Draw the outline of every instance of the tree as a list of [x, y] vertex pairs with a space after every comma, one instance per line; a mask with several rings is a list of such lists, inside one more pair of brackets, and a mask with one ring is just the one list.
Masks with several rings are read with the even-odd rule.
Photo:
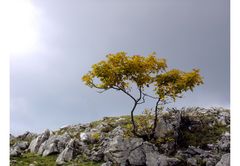
[[[184, 72], [177, 69], [167, 70], [167, 65], [165, 59], [161, 59], [156, 57], [155, 53], [150, 54], [146, 57], [138, 55], [129, 56], [124, 52], [119, 52], [115, 54], [110, 54], [106, 56], [107, 60], [94, 64], [91, 71], [90, 71], [82, 77], [83, 82], [88, 86], [92, 88], [102, 89], [101, 93], [102, 92], [111, 89], [123, 92], [125, 94], [131, 98], [133, 102], [133, 106], [131, 112], [131, 120], [133, 127], [132, 133], [136, 136], [141, 137], [145, 139], [150, 139], [154, 138], [155, 130], [157, 125], [158, 117], [158, 111], [160, 105], [164, 105], [175, 100], [182, 97], [182, 93], [189, 90], [193, 91], [193, 88], [201, 84], [203, 84], [203, 80], [199, 73], [201, 71], [198, 69], [194, 69], [190, 72]], [[134, 112], [137, 106], [145, 102], [145, 96], [156, 100], [156, 103], [154, 107], [154, 122], [153, 126], [152, 131], [148, 136], [138, 134], [136, 124], [134, 118]], [[145, 89], [153, 87], [154, 95], [147, 93]], [[138, 97], [132, 94], [134, 87], [138, 92]]]

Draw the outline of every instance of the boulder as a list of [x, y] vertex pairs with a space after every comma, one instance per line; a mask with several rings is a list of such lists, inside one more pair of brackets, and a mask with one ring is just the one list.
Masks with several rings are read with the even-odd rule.
[[99, 130], [91, 130], [93, 131], [85, 132], [80, 133], [80, 137], [81, 141], [86, 142], [84, 143], [89, 143], [94, 144], [98, 142], [102, 137], [101, 131], [100, 133]]
[[114, 128], [116, 124], [114, 124], [114, 125], [110, 123], [103, 122], [97, 126], [97, 129], [102, 132], [109, 132]]
[[117, 136], [124, 136], [124, 132], [121, 126], [117, 126], [116, 128], [112, 130], [109, 134], [109, 138], [113, 138]]
[[203, 149], [197, 148], [193, 146], [189, 146], [185, 152], [186, 153], [187, 153], [193, 156], [196, 155], [200, 155], [205, 153], [205, 151]]
[[10, 150], [10, 157], [16, 157], [20, 156], [22, 152], [19, 146], [13, 146], [15, 147], [11, 147]]
[[18, 139], [16, 140], [28, 141], [29, 142], [37, 136], [37, 134], [27, 131], [25, 133], [14, 138]]
[[[168, 155], [170, 155], [174, 153], [176, 149], [176, 141], [178, 137], [179, 133], [179, 129], [181, 124], [181, 112], [179, 111], [173, 110], [171, 111], [162, 113], [160, 116], [159, 121], [157, 124], [155, 132], [155, 138], [158, 140], [168, 140], [167, 142], [163, 141], [159, 147], [162, 152]], [[172, 141], [169, 141], [170, 140]]]
[[221, 159], [216, 165], [217, 166], [230, 166], [230, 153], [226, 153], [228, 154], [224, 154]]
[[110, 161], [115, 165], [139, 165], [156, 166], [160, 165], [163, 166], [167, 166], [176, 165], [180, 163], [180, 162], [181, 161], [176, 158], [171, 158], [164, 155], [159, 154], [159, 153], [156, 146], [148, 142], [142, 142], [144, 141], [140, 138], [136, 138], [126, 139], [120, 136], [118, 136], [113, 138], [113, 139], [109, 144], [109, 146], [104, 153], [105, 155], [105, 159], [106, 161]]
[[176, 137], [178, 136], [178, 132], [177, 132], [180, 126], [181, 122], [181, 112], [176, 110], [177, 111], [173, 110], [175, 111], [164, 112], [166, 113], [161, 114], [159, 121], [156, 128], [155, 135], [158, 138], [162, 138], [168, 136], [169, 133], [173, 133], [172, 137], [173, 136]]
[[[110, 161], [114, 163], [112, 164], [126, 165], [128, 161], [129, 162], [135, 163], [135, 162], [134, 156], [139, 152], [134, 152], [133, 156], [132, 154], [131, 156], [131, 152], [138, 148], [138, 147], [142, 145], [143, 141], [141, 138], [137, 138], [125, 139], [121, 136], [115, 136], [112, 141], [110, 141], [108, 146], [104, 152], [105, 157], [104, 155], [106, 161]], [[137, 162], [141, 162], [142, 161], [135, 161]], [[141, 158], [139, 156], [138, 160]]]
[[81, 146], [80, 142], [76, 139], [71, 139], [68, 143], [66, 147], [59, 155], [56, 161], [56, 164], [61, 165], [62, 165], [66, 162], [68, 162], [75, 158], [80, 152], [80, 146]]
[[164, 155], [160, 154], [159, 153], [157, 150], [156, 146], [148, 142], [144, 142], [143, 147], [144, 152], [146, 157], [146, 165], [149, 166], [171, 166], [176, 165], [180, 163], [180, 160], [176, 158], [171, 158]]
[[218, 112], [217, 118], [219, 123], [223, 125], [229, 125], [230, 123], [230, 111], [228, 110], [226, 110], [222, 108], [218, 108], [217, 112]]
[[13, 146], [17, 146], [22, 150], [24, 150], [28, 148], [29, 144], [27, 141], [21, 141], [17, 143]]
[[188, 166], [197, 166], [197, 159], [195, 158], [188, 158], [187, 161]]
[[207, 158], [203, 159], [203, 163], [206, 163], [206, 166], [215, 166], [219, 159], [218, 158], [214, 158], [210, 157], [211, 158]]
[[11, 147], [10, 148], [10, 156], [12, 157], [16, 157], [21, 155], [23, 151], [27, 149], [29, 145], [30, 144], [26, 141], [21, 141], [17, 143], [16, 143]]
[[102, 164], [101, 166], [113, 166], [112, 162], [108, 161], [108, 162]]
[[56, 153], [60, 153], [64, 150], [66, 145], [71, 138], [68, 134], [65, 133], [64, 135], [56, 135], [50, 136], [48, 140], [47, 140], [43, 143], [41, 145], [38, 151], [38, 155], [39, 153], [40, 155], [45, 156]]
[[171, 158], [164, 155], [160, 155], [156, 153], [148, 153], [150, 154], [146, 155], [146, 165], [149, 166], [174, 166], [179, 164], [180, 162], [180, 160], [176, 158]]
[[89, 140], [89, 136], [88, 133], [84, 132], [83, 132], [81, 133], [80, 134], [80, 140], [83, 141], [88, 141]]
[[10, 134], [9, 138], [10, 136], [10, 141], [16, 138], [15, 137], [15, 136], [11, 134]]
[[223, 134], [221, 138], [218, 142], [217, 145], [218, 145], [218, 149], [220, 149], [222, 151], [226, 152], [230, 152], [230, 134], [231, 133], [227, 132]]
[[50, 131], [48, 129], [44, 131], [45, 132], [41, 134], [31, 141], [30, 146], [29, 145], [30, 152], [37, 153], [42, 143], [48, 139], [50, 135]]

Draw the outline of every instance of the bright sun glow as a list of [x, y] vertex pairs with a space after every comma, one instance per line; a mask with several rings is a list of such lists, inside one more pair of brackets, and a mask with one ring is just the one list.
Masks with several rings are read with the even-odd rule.
[[0, 33], [1, 37], [0, 38], [1, 50], [4, 53], [8, 52], [7, 53], [13, 56], [23, 56], [27, 53], [35, 49], [36, 44], [37, 40], [36, 11], [33, 6], [31, 0], [6, 0], [8, 1], [4, 1], [0, 2], [0, 19], [1, 26]]

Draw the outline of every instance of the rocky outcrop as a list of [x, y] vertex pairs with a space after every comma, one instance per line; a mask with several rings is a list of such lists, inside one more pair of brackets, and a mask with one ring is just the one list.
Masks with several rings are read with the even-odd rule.
[[140, 138], [134, 138], [129, 140], [125, 140], [122, 136], [115, 136], [112, 141], [110, 141], [108, 146], [104, 152], [105, 160], [113, 162], [115, 164], [125, 165], [128, 163], [132, 164], [134, 163], [138, 165], [141, 165], [143, 161], [140, 159], [142, 159], [142, 155], [138, 156], [137, 162], [136, 159], [134, 157], [138, 154], [142, 153], [135, 150], [143, 144], [143, 140]]
[[50, 131], [48, 130], [49, 129], [45, 130], [43, 134], [40, 135], [36, 138], [31, 141], [29, 148], [31, 152], [36, 153], [37, 153], [42, 143], [48, 139], [50, 135]]
[[230, 166], [230, 153], [226, 153], [228, 154], [224, 154], [221, 159], [216, 165], [217, 166]]
[[[101, 120], [88, 124], [66, 125], [55, 131], [46, 130], [41, 134], [38, 135], [28, 132], [16, 137], [11, 136], [10, 157], [19, 157], [28, 151], [44, 156], [53, 155], [57, 155], [56, 164], [63, 165], [70, 161], [74, 162], [82, 159], [97, 162], [106, 162], [101, 166], [113, 166], [117, 165], [124, 166], [136, 165], [155, 166], [173, 166], [177, 165], [182, 166], [186, 165], [191, 166], [229, 166], [230, 140], [229, 126], [230, 124], [230, 117], [229, 110], [218, 109], [188, 108], [186, 109], [170, 109], [161, 113], [157, 126], [154, 139], [148, 141], [134, 136], [131, 132], [131, 122], [130, 118], [126, 116], [120, 117], [106, 117]], [[136, 118], [137, 125], [141, 125], [141, 121]], [[149, 124], [153, 124], [150, 119]], [[147, 129], [145, 128], [138, 127], [141, 129]]]
[[181, 161], [176, 158], [170, 158], [164, 155], [161, 155], [158, 151], [156, 146], [148, 142], [144, 142], [143, 139], [139, 138], [135, 138], [125, 139], [121, 136], [117, 136], [113, 138], [113, 140], [109, 142], [109, 144], [104, 153], [105, 155], [105, 160], [112, 163], [116, 165], [139, 165], [156, 166], [160, 165], [164, 166], [175, 165], [179, 163]]
[[159, 153], [157, 149], [153, 144], [146, 142], [143, 145], [143, 153], [144, 153], [146, 157], [145, 160], [145, 164], [148, 166], [160, 166], [158, 165], [165, 166], [173, 166], [179, 164], [180, 164], [180, 160], [176, 159], [178, 158], [168, 157]]
[[24, 151], [25, 150], [28, 148], [29, 144], [27, 141], [23, 141], [15, 143], [11, 148], [10, 146], [10, 156], [12, 157], [16, 157], [21, 155]]
[[56, 161], [56, 164], [61, 165], [62, 165], [66, 162], [70, 161], [76, 157], [80, 152], [81, 150], [80, 151], [81, 146], [78, 140], [74, 139], [71, 139], [64, 150], [61, 152]]
[[22, 152], [20, 148], [21, 147], [15, 146], [13, 147], [11, 147], [10, 150], [10, 157], [16, 157], [20, 156]]
[[66, 145], [71, 138], [68, 134], [63, 134], [65, 135], [54, 135], [50, 137], [49, 138], [49, 139], [42, 143], [38, 151], [38, 155], [39, 154], [43, 156], [45, 156], [56, 153], [60, 153], [64, 150]]
[[230, 152], [230, 134], [231, 133], [227, 132], [223, 134], [221, 138], [218, 142], [217, 145], [219, 150], [226, 152]]

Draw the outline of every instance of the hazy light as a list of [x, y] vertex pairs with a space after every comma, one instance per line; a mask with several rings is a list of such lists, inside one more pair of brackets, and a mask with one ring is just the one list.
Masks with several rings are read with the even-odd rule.
[[35, 47], [37, 41], [36, 18], [36, 11], [33, 6], [30, 0], [7, 0], [9, 1], [5, 1], [1, 2], [0, 7], [0, 17], [1, 27], [0, 32], [1, 36], [0, 43], [3, 48], [1, 51], [6, 52], [13, 56], [21, 56], [26, 55], [27, 52], [32, 51]]

